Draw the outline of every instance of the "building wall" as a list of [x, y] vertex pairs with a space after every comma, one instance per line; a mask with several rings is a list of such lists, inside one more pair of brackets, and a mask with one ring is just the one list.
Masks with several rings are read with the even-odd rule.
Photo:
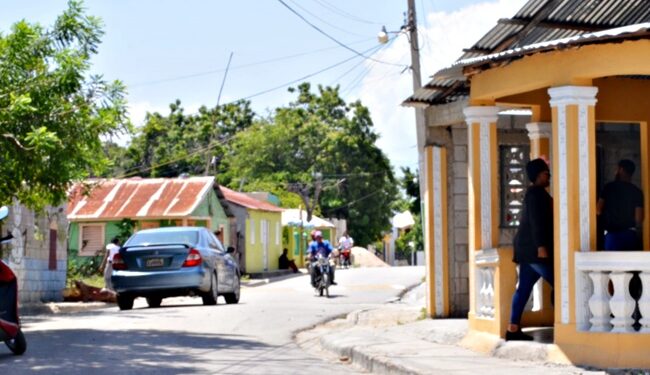
[[[278, 269], [278, 259], [282, 252], [282, 237], [281, 216], [281, 212], [268, 212], [249, 209], [248, 212], [249, 216], [246, 222], [246, 254], [245, 261], [247, 273], [252, 273], [276, 270]], [[264, 263], [264, 253], [262, 239], [262, 220], [267, 220], [268, 226], [267, 265], [265, 270]]]
[[230, 222], [214, 190], [211, 190], [208, 194], [206, 199], [204, 199], [191, 215], [194, 217], [212, 217], [211, 224], [209, 229], [213, 232], [217, 231], [221, 226], [223, 229], [223, 242], [224, 246], [231, 246], [232, 242], [230, 236]]
[[78, 256], [80, 244], [79, 243], [80, 229], [80, 225], [87, 224], [101, 224], [105, 225], [104, 236], [104, 245], [107, 245], [114, 237], [119, 235], [120, 231], [119, 225], [121, 221], [111, 221], [107, 222], [69, 222], [67, 249], [68, 248], [70, 256]]
[[[62, 301], [62, 292], [66, 284], [67, 256], [67, 221], [64, 207], [50, 207], [38, 214], [17, 203], [10, 207], [10, 216], [2, 222], [2, 233], [9, 231], [15, 236], [11, 245], [4, 246], [1, 253], [3, 259], [15, 273], [18, 281], [19, 295], [20, 304], [39, 302]], [[54, 242], [51, 248], [51, 238]]]

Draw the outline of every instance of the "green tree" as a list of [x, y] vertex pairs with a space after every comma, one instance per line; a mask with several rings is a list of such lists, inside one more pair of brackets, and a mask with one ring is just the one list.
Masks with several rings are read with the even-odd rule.
[[[388, 159], [375, 144], [378, 137], [374, 130], [368, 109], [359, 102], [347, 103], [340, 97], [338, 87], [319, 87], [315, 94], [307, 82], [290, 91], [297, 93], [297, 99], [287, 106], [278, 108], [270, 118], [258, 121], [255, 125], [235, 136], [232, 152], [228, 154], [225, 160], [229, 170], [224, 173], [225, 182], [235, 189], [241, 186], [246, 190], [262, 185], [283, 198], [287, 197], [287, 189], [304, 190], [304, 196], [315, 197], [320, 190], [320, 196], [313, 204], [316, 215], [320, 212], [326, 217], [347, 218], [351, 234], [359, 244], [367, 244], [379, 237], [382, 230], [388, 229], [391, 212], [390, 207], [397, 194], [396, 185]], [[294, 196], [288, 205], [285, 199], [282, 204], [295, 207], [304, 202]]]
[[203, 175], [206, 171], [214, 174], [213, 160], [216, 164], [229, 149], [229, 140], [238, 132], [252, 125], [254, 115], [249, 102], [243, 101], [217, 106], [210, 109], [202, 105], [197, 114], [186, 115], [180, 101], [176, 100], [170, 107], [170, 113], [166, 116], [159, 113], [147, 114], [144, 125], [139, 129], [125, 153], [121, 165], [114, 170], [116, 176], [120, 170], [126, 175], [138, 175], [144, 177], [176, 177], [182, 173], [193, 175]]
[[14, 24], [8, 33], [0, 35], [0, 177], [0, 204], [5, 204], [16, 198], [33, 209], [64, 201], [71, 181], [99, 174], [107, 165], [107, 158], [103, 157], [101, 137], [129, 130], [125, 111], [124, 86], [118, 81], [108, 83], [99, 75], [89, 75], [91, 57], [96, 54], [103, 33], [100, 19], [85, 14], [81, 1], [70, 1], [67, 8], [50, 29], [23, 21]]

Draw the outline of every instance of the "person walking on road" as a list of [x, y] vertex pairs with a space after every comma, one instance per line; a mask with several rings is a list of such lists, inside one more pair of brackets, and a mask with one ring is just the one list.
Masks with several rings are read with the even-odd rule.
[[109, 290], [113, 290], [112, 286], [111, 277], [113, 269], [112, 264], [113, 256], [119, 252], [120, 246], [120, 242], [118, 238], [114, 237], [111, 241], [106, 247], [105, 255], [100, 266], [104, 273], [105, 289]]
[[518, 287], [513, 296], [510, 320], [505, 336], [506, 340], [534, 340], [531, 336], [524, 334], [521, 330], [520, 323], [523, 311], [532, 291], [534, 284], [542, 277], [553, 287], [554, 283], [553, 276], [553, 201], [546, 189], [550, 184], [550, 173], [547, 163], [541, 159], [536, 159], [529, 162], [526, 167], [527, 175], [532, 184], [526, 191], [520, 224], [514, 239], [514, 257], [513, 261], [519, 265]]
[[611, 251], [622, 250], [641, 250], [641, 244], [639, 230], [644, 219], [643, 204], [644, 197], [641, 190], [631, 182], [635, 169], [635, 164], [630, 160], [624, 159], [619, 161], [614, 181], [607, 183], [600, 195], [597, 205], [597, 215], [602, 219], [605, 232], [605, 239], [604, 244], [605, 250]]

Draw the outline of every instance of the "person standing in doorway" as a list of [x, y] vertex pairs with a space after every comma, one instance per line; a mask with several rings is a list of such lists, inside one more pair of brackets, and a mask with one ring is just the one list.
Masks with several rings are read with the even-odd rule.
[[505, 336], [505, 340], [534, 340], [531, 336], [524, 334], [521, 330], [520, 323], [523, 311], [532, 291], [534, 285], [542, 276], [553, 288], [553, 201], [546, 189], [550, 184], [550, 173], [547, 163], [542, 159], [536, 159], [529, 162], [526, 167], [526, 172], [532, 184], [526, 191], [520, 224], [514, 239], [514, 257], [513, 261], [519, 265], [518, 286], [513, 296], [510, 320]]
[[635, 164], [630, 160], [624, 159], [619, 161], [615, 179], [604, 186], [597, 204], [597, 214], [602, 221], [605, 232], [605, 239], [604, 244], [605, 250], [611, 251], [622, 250], [641, 250], [639, 230], [644, 219], [643, 204], [643, 192], [631, 182], [635, 169]]

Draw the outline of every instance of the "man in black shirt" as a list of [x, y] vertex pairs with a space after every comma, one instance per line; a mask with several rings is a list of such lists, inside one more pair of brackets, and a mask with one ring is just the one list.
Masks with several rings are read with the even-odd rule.
[[597, 208], [597, 213], [600, 217], [605, 231], [605, 239], [604, 244], [605, 250], [639, 250], [641, 246], [637, 230], [641, 225], [644, 218], [643, 205], [643, 192], [631, 182], [636, 165], [630, 160], [624, 159], [619, 162], [615, 180], [605, 185], [598, 201]]

